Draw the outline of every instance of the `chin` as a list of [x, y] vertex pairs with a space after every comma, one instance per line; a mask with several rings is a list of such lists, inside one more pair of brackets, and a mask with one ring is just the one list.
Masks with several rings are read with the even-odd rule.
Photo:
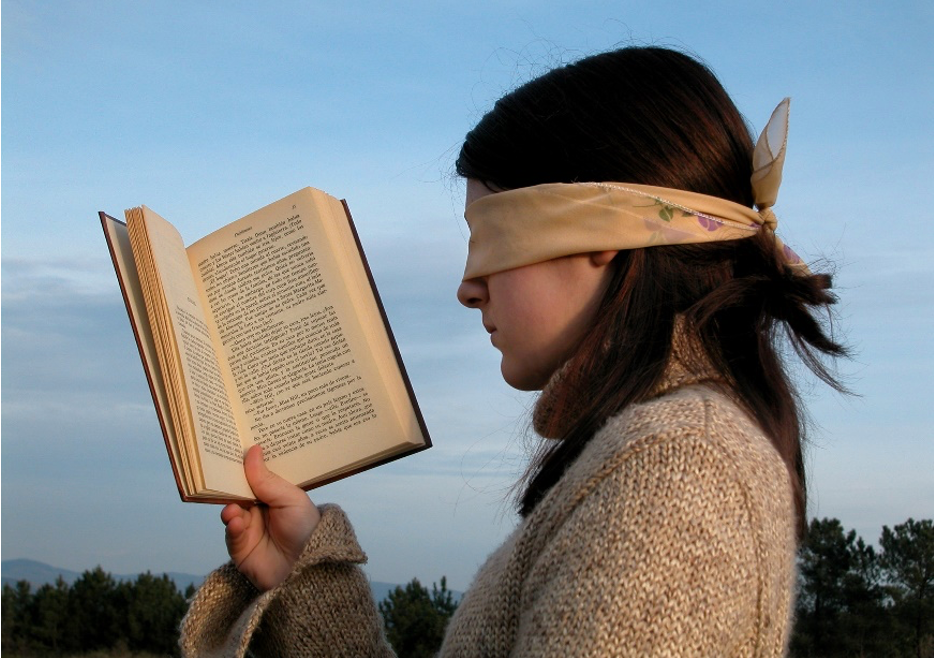
[[506, 383], [514, 389], [522, 391], [540, 391], [548, 381], [549, 377], [541, 375], [541, 373], [523, 372], [508, 368], [504, 362], [501, 366], [501, 373]]

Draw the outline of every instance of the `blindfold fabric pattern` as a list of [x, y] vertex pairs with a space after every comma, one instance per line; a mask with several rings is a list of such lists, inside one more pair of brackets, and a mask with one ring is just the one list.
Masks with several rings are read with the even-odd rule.
[[[513, 189], [486, 195], [469, 205], [464, 213], [471, 233], [464, 280], [565, 256], [595, 251], [632, 249], [664, 245], [694, 244], [747, 238], [764, 229], [774, 231], [778, 222], [771, 208], [777, 198], [786, 151], [790, 98], [779, 104], [756, 143], [751, 182], [756, 209], [717, 197], [677, 189], [613, 182], [553, 183]], [[775, 238], [788, 264], [807, 270], [800, 258]]]

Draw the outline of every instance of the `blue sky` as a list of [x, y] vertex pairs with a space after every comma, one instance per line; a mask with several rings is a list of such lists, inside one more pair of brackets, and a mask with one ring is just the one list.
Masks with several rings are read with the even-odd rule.
[[2, 12], [2, 557], [28, 557], [80, 572], [99, 564], [112, 573], [167, 570], [205, 573], [226, 558], [218, 507], [180, 503], [96, 215], [145, 203], [177, 224], [187, 242], [308, 184], [348, 199], [435, 443], [433, 450], [314, 492], [316, 502], [337, 501], [348, 510], [369, 557], [373, 580], [432, 582], [447, 574], [451, 586], [464, 590], [476, 568], [514, 524], [509, 489], [524, 466], [529, 398], [500, 382], [497, 359], [476, 314], [457, 306], [454, 296], [467, 246], [462, 216], [463, 185], [451, 176], [453, 158], [464, 134], [503, 92], [556, 64], [628, 43], [670, 45], [698, 54], [715, 70], [757, 132], [784, 95], [793, 97], [788, 162], [776, 210], [783, 238], [808, 260], [833, 260], [841, 301], [836, 328], [856, 350], [841, 372], [859, 397], [843, 398], [805, 379], [802, 387], [814, 424], [810, 451], [810, 515], [836, 517], [872, 542], [886, 525], [934, 514], [934, 452], [932, 407], [934, 260], [928, 194], [933, 179], [934, 7], [928, 2], [512, 2], [177, 2], [32, 2], [4, 0]]

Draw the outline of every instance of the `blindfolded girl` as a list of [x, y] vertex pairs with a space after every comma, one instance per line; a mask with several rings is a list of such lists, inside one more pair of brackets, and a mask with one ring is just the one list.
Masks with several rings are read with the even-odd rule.
[[[791, 621], [796, 540], [805, 522], [805, 478], [801, 449], [803, 421], [787, 360], [796, 355], [820, 378], [839, 389], [822, 358], [846, 353], [825, 331], [822, 319], [833, 300], [828, 276], [812, 272], [776, 236], [775, 204], [785, 152], [789, 102], [782, 101], [755, 145], [733, 101], [707, 67], [677, 51], [651, 47], [609, 51], [551, 71], [503, 97], [467, 136], [456, 162], [457, 173], [467, 179], [466, 219], [470, 229], [469, 254], [457, 300], [480, 311], [483, 326], [502, 355], [502, 376], [518, 390], [541, 390], [532, 421], [542, 441], [523, 482], [517, 528], [483, 565], [448, 626], [441, 656], [779, 656], [785, 652]], [[347, 518], [337, 506], [314, 506], [306, 494], [266, 471], [258, 447], [244, 461], [249, 482], [263, 505], [222, 510], [231, 562], [207, 578], [183, 623], [184, 655], [282, 655], [391, 656], [361, 563], [365, 558]]]

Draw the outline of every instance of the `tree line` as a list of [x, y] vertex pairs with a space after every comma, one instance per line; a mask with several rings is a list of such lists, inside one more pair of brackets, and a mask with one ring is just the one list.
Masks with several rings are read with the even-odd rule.
[[791, 644], [791, 656], [831, 658], [848, 656], [934, 658], [934, 525], [931, 520], [909, 520], [892, 528], [884, 526], [878, 542], [878, 550], [867, 544], [852, 529], [847, 533], [838, 519], [812, 520], [798, 555], [798, 594], [796, 604], [796, 619]]
[[[853, 531], [846, 531], [838, 519], [813, 519], [798, 554], [798, 577], [795, 619], [789, 653], [796, 658], [834, 658], [840, 656], [934, 658], [934, 522], [909, 520], [892, 528], [884, 526], [876, 550]], [[13, 587], [4, 584], [2, 596], [2, 652], [9, 656], [64, 656], [104, 651], [116, 655], [177, 655], [178, 625], [196, 588], [190, 586], [182, 593], [167, 575], [140, 574], [135, 581], [118, 581], [98, 567], [81, 575], [71, 586], [62, 579], [34, 590], [26, 580]], [[388, 639], [401, 658], [432, 657], [440, 647], [445, 628], [458, 605], [443, 578], [429, 590], [416, 579], [394, 590], [378, 605]]]
[[178, 625], [187, 608], [187, 599], [194, 595], [195, 587], [190, 585], [185, 592], [180, 592], [173, 580], [166, 575], [155, 576], [148, 572], [140, 575], [133, 581], [117, 581], [99, 566], [85, 572], [69, 586], [60, 576], [55, 583], [41, 585], [34, 593], [29, 582], [20, 580], [15, 587], [4, 585], [2, 595], [2, 653], [9, 656], [62, 656], [101, 651], [113, 651], [118, 655], [136, 654], [177, 655]]
[[[131, 581], [118, 581], [99, 567], [83, 573], [71, 586], [60, 576], [54, 584], [44, 584], [34, 591], [29, 581], [21, 580], [14, 586], [4, 584], [2, 595], [2, 652], [7, 657], [100, 655], [121, 656], [178, 656], [178, 628], [196, 587], [189, 585], [183, 593], [167, 575], [155, 576], [148, 572]], [[440, 646], [446, 624], [457, 606], [443, 576], [439, 586], [433, 583], [431, 592], [415, 579], [405, 586], [396, 587], [379, 605], [388, 638], [400, 657], [418, 658], [432, 656]]]

